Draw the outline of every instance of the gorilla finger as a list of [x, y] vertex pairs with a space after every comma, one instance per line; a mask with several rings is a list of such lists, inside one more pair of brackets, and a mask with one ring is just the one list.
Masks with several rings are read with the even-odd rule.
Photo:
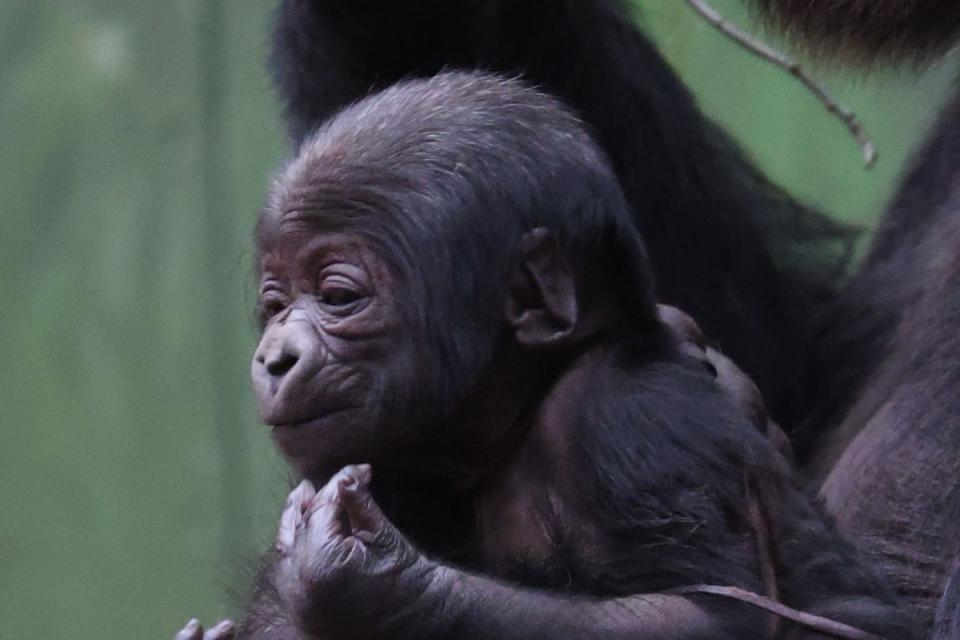
[[298, 510], [301, 514], [306, 512], [317, 493], [313, 484], [308, 480], [303, 480], [288, 496], [286, 507]]
[[279, 525], [274, 549], [283, 554], [289, 553], [295, 543], [296, 535], [296, 529], [299, 519], [295, 514], [288, 510], [284, 512]]
[[203, 640], [203, 629], [198, 620], [196, 619], [191, 619], [184, 628], [181, 629], [175, 636], [174, 640]]
[[775, 449], [791, 463], [795, 463], [795, 457], [790, 439], [786, 433], [779, 425], [772, 421], [768, 421], [766, 433], [769, 441]]
[[691, 342], [702, 350], [706, 348], [708, 343], [705, 336], [697, 323], [690, 315], [676, 307], [664, 304], [657, 304], [657, 310], [659, 318], [681, 342]]
[[339, 497], [344, 510], [353, 535], [366, 542], [375, 543], [387, 543], [392, 542], [392, 536], [396, 533], [393, 526], [382, 512], [369, 490], [369, 485], [372, 475], [369, 465], [361, 465], [342, 479], [338, 486]]
[[349, 465], [343, 468], [340, 473], [341, 478], [338, 484], [344, 484], [344, 478], [349, 478], [354, 480], [359, 484], [365, 487], [369, 486], [372, 480], [372, 466], [369, 464], [361, 464], [357, 465]]
[[716, 377], [718, 383], [748, 415], [761, 432], [766, 432], [768, 417], [762, 395], [752, 379], [747, 376], [734, 362], [716, 349], [708, 348], [706, 352], [708, 358], [717, 372]]
[[289, 494], [285, 508], [281, 518], [277, 534], [276, 549], [282, 553], [286, 553], [291, 549], [295, 541], [297, 529], [305, 519], [305, 513], [311, 506], [316, 495], [316, 491], [313, 485], [308, 480], [304, 480]]
[[[305, 516], [309, 521], [317, 513], [323, 511], [330, 515], [339, 510], [340, 506], [338, 486], [348, 478], [359, 475], [363, 476], [363, 472], [356, 470], [360, 467], [356, 465], [349, 465], [344, 467], [331, 477], [329, 481], [320, 489], [306, 513]], [[366, 474], [369, 478], [369, 469]]]
[[319, 549], [327, 545], [331, 540], [349, 535], [349, 530], [347, 518], [344, 512], [338, 489], [339, 484], [348, 476], [350, 467], [346, 467], [334, 475], [316, 495], [304, 516], [300, 529], [304, 531], [302, 535], [303, 545], [308, 549]]
[[236, 637], [236, 628], [232, 621], [228, 620], [223, 620], [217, 625], [203, 636], [203, 640], [234, 640]]

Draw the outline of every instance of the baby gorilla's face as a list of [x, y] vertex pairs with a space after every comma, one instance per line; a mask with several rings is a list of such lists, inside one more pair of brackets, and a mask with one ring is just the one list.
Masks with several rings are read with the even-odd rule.
[[303, 475], [310, 477], [325, 477], [346, 463], [374, 461], [412, 435], [400, 429], [397, 402], [409, 395], [414, 374], [412, 340], [405, 340], [395, 302], [399, 282], [359, 235], [346, 233], [319, 233], [268, 212], [260, 227], [261, 255], [261, 278], [258, 307], [264, 329], [250, 369], [262, 421], [271, 426], [280, 450]]

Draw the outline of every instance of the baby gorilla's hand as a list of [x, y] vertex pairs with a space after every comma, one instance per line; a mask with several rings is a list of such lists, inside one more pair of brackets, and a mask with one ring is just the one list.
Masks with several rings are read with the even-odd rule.
[[731, 360], [709, 342], [693, 318], [678, 308], [662, 304], [658, 304], [658, 314], [660, 319], [673, 335], [680, 350], [703, 363], [713, 373], [718, 384], [744, 412], [779, 452], [789, 459], [792, 459], [792, 449], [788, 438], [778, 425], [769, 418], [763, 398], [755, 383]]
[[233, 640], [236, 636], [235, 628], [232, 622], [228, 620], [224, 620], [208, 631], [204, 631], [198, 620], [193, 619], [180, 631], [176, 635], [174, 640]]
[[370, 492], [371, 468], [367, 465], [344, 467], [319, 492], [306, 480], [290, 494], [278, 531], [277, 549], [280, 554], [274, 579], [278, 591], [301, 631], [318, 637], [369, 637], [387, 632], [399, 624], [406, 631], [420, 609], [419, 605], [428, 606], [437, 565], [424, 558], [383, 515]]

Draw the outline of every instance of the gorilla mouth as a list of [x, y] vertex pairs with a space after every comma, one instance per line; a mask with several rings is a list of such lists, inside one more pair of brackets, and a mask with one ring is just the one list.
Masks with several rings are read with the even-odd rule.
[[359, 406], [349, 406], [322, 411], [317, 413], [306, 419], [302, 420], [288, 422], [280, 421], [267, 421], [267, 425], [274, 429], [285, 429], [294, 430], [314, 426], [319, 422], [348, 411], [360, 408]]

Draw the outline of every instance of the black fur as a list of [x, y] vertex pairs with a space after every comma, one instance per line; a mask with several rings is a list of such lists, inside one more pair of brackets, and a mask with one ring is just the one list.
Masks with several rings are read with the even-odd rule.
[[[809, 502], [763, 435], [699, 362], [683, 354], [657, 320], [643, 245], [611, 169], [583, 129], [558, 103], [515, 82], [475, 73], [439, 75], [429, 80], [404, 82], [343, 112], [304, 144], [300, 155], [280, 177], [260, 230], [261, 247], [276, 250], [284, 237], [268, 231], [282, 219], [304, 232], [362, 238], [400, 273], [391, 291], [401, 301], [403, 339], [419, 347], [417, 360], [380, 385], [394, 392], [370, 403], [387, 409], [382, 425], [399, 421], [411, 435], [408, 446], [366, 452], [381, 478], [373, 492], [388, 516], [421, 550], [442, 561], [513, 582], [506, 585], [480, 579], [466, 595], [473, 616], [467, 628], [497, 637], [505, 619], [518, 622], [510, 637], [580, 637], [547, 616], [496, 617], [530, 611], [529, 603], [588, 595], [587, 603], [703, 583], [762, 590], [757, 534], [750, 523], [746, 472], [762, 485], [774, 547], [771, 560], [784, 603], [895, 638], [913, 638], [910, 622], [887, 587]], [[459, 490], [431, 461], [460, 451], [422, 453], [431, 436], [455, 431], [471, 407], [472, 393], [499, 389], [483, 376], [498, 364], [513, 336], [502, 312], [508, 294], [504, 279], [523, 236], [537, 228], [552, 232], [575, 274], [579, 315], [584, 331], [568, 343], [522, 352], [511, 365], [527, 367], [538, 384], [528, 395], [503, 397], [518, 405], [520, 432], [500, 463], [468, 474]], [[551, 493], [543, 514], [529, 512], [530, 528], [547, 531], [546, 558], [510, 536], [489, 537], [482, 516], [519, 495], [539, 497], [544, 485], [522, 482], [494, 495], [499, 504], [483, 503], [484, 492], [518, 471], [541, 473]], [[766, 638], [765, 619], [757, 610], [731, 601], [701, 596], [704, 607], [717, 614], [714, 638]], [[286, 638], [291, 631], [267, 579], [245, 629], [251, 637]], [[629, 637], [638, 617], [598, 608], [588, 637]], [[783, 623], [785, 638], [821, 637]], [[414, 389], [388, 387], [409, 382], [408, 369], [416, 369]]]
[[960, 192], [960, 100], [959, 96], [946, 108], [907, 174], [903, 186], [884, 217], [870, 254], [838, 299], [835, 312], [826, 326], [806, 387], [813, 407], [805, 427], [797, 431], [799, 452], [841, 528], [873, 555], [926, 624], [931, 624], [953, 560], [960, 510], [947, 508], [960, 483]]
[[291, 135], [295, 143], [340, 107], [406, 76], [430, 75], [446, 67], [482, 68], [522, 76], [568, 102], [593, 129], [611, 160], [650, 251], [660, 299], [687, 310], [759, 384], [776, 418], [791, 425], [787, 399], [796, 389], [823, 304], [831, 298], [834, 281], [843, 273], [852, 238], [852, 232], [797, 204], [756, 170], [732, 141], [700, 114], [691, 95], [651, 44], [633, 24], [620, 0], [427, 0], [414, 3], [389, 0], [283, 0], [274, 37], [273, 71], [287, 108]]
[[821, 58], [838, 58], [867, 66], [883, 63], [907, 61], [917, 63], [937, 57], [954, 45], [960, 37], [960, 12], [953, 0], [751, 0], [767, 17], [788, 31], [792, 40]]
[[[949, 336], [960, 324], [953, 325], [950, 288], [960, 272], [954, 257], [960, 255], [960, 233], [957, 226], [956, 182], [960, 174], [960, 95], [946, 104], [936, 124], [915, 155], [892, 202], [881, 219], [868, 254], [836, 298], [815, 341], [816, 351], [802, 385], [804, 420], [795, 433], [794, 445], [802, 462], [807, 462], [842, 436], [847, 443], [852, 435], [840, 436], [832, 431], [848, 416], [854, 403], [869, 390], [876, 392], [876, 384], [868, 385], [880, 366], [898, 352], [905, 356], [934, 347], [943, 353], [937, 358], [945, 366], [954, 357], [938, 335]], [[916, 332], [905, 332], [905, 323], [911, 320], [914, 327], [921, 307], [932, 316], [930, 326], [919, 326]], [[893, 378], [889, 384], [902, 384], [907, 378]], [[821, 462], [824, 473], [830, 467]]]
[[[960, 637], [956, 620], [958, 598], [956, 533], [960, 520], [960, 314], [960, 95], [955, 93], [919, 151], [879, 226], [871, 251], [839, 297], [816, 343], [817, 353], [802, 388], [806, 396], [795, 406], [807, 407], [804, 425], [795, 431], [799, 459], [807, 464], [839, 525], [878, 558], [900, 592], [908, 598], [926, 624], [933, 624], [936, 609], [937, 639]], [[753, 0], [794, 37], [833, 62], [886, 63], [905, 59], [924, 60], [936, 57], [960, 38], [960, 15], [955, 2], [906, 0]]]

